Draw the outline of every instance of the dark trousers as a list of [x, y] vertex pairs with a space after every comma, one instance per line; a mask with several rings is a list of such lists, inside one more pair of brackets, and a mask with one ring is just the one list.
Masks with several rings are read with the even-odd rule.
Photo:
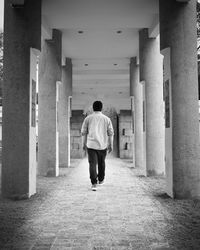
[[[91, 182], [92, 184], [96, 184], [97, 182], [97, 178], [99, 181], [103, 181], [105, 176], [105, 160], [107, 152], [107, 149], [103, 150], [99, 150], [88, 148], [87, 150], [88, 154], [89, 168]], [[97, 164], [98, 166], [98, 175], [97, 172]]]

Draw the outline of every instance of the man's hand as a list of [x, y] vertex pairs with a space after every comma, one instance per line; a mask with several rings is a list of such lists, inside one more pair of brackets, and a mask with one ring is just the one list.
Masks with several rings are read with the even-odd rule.
[[109, 137], [108, 135], [108, 145], [107, 149], [108, 153], [112, 152], [113, 150], [113, 135], [112, 133]]
[[108, 153], [111, 153], [113, 150], [113, 146], [112, 145], [108, 145], [108, 149], [107, 147]]
[[82, 135], [82, 147], [85, 152], [87, 151], [87, 145], [86, 147], [87, 143], [87, 134], [83, 134], [85, 135]]

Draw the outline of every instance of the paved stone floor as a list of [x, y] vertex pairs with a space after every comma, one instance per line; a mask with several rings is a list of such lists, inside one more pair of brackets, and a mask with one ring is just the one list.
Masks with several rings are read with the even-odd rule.
[[165, 182], [163, 178], [145, 178], [139, 173], [137, 169], [132, 169], [130, 161], [124, 161], [117, 159], [107, 159], [106, 180], [104, 185], [99, 187], [96, 192], [90, 190], [90, 186], [87, 160], [77, 161], [73, 161], [72, 167], [68, 169], [61, 169], [61, 176], [57, 178], [49, 178], [41, 177], [37, 179], [38, 193], [29, 200], [15, 201], [0, 199], [0, 249], [17, 249], [22, 250], [26, 249], [39, 250], [47, 249], [56, 250], [91, 250], [105, 250], [110, 249], [117, 250], [138, 249], [143, 250], [158, 249], [162, 250], [171, 249], [171, 250], [200, 249], [200, 201], [172, 200], [164, 194], [164, 188]]

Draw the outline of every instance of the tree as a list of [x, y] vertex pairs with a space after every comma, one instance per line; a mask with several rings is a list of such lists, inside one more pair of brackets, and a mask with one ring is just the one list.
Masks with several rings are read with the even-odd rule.
[[3, 76], [3, 32], [0, 32], [0, 107], [2, 104], [2, 92]]
[[3, 34], [1, 31], [0, 36], [0, 80], [4, 79], [3, 78]]
[[199, 0], [197, 2], [197, 49], [198, 65], [198, 81], [199, 85], [198, 89], [199, 99], [200, 101], [200, 60], [199, 62], [200, 56], [200, 4]]
[[200, 4], [198, 1], [197, 3], [197, 40], [198, 44], [197, 47], [197, 51], [200, 52], [199, 49], [200, 51]]

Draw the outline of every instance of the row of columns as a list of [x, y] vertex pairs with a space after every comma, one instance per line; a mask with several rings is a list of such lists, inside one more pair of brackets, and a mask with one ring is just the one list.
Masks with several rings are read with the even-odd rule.
[[72, 94], [72, 63], [70, 58], [66, 58], [64, 65], [62, 67], [62, 33], [58, 30], [53, 29], [52, 40], [43, 40], [42, 49], [39, 66], [39, 110], [38, 121], [39, 119], [38, 128], [38, 174], [45, 176], [59, 176], [59, 167], [68, 167], [70, 163], [70, 154], [69, 150], [70, 144], [70, 127], [69, 123], [70, 119], [70, 104], [69, 99]]
[[38, 127], [38, 175], [57, 176], [59, 175], [59, 167], [68, 167], [70, 163], [70, 154], [68, 149], [70, 141], [69, 129], [70, 111], [69, 113], [70, 105], [69, 99], [72, 94], [72, 63], [70, 58], [66, 58], [65, 65], [62, 66], [62, 35], [60, 31], [53, 29], [52, 40], [43, 40], [42, 51], [39, 62], [39, 112], [38, 118], [39, 122]]
[[[13, 0], [9, 0], [5, 2], [5, 12], [4, 31], [5, 35], [4, 46], [4, 74], [3, 97], [3, 118], [2, 139], [3, 143], [2, 154], [2, 195], [5, 197], [19, 199], [27, 198], [36, 193], [36, 174], [48, 176], [59, 176], [59, 166], [65, 167], [69, 166], [70, 162], [69, 148], [70, 138], [69, 130], [70, 108], [69, 98], [71, 98], [72, 92], [72, 60], [67, 58], [64, 65], [62, 67], [62, 33], [58, 30], [52, 30], [52, 39], [41, 39], [41, 0], [27, 0], [23, 6], [13, 5]], [[39, 59], [39, 71], [38, 102], [39, 107], [38, 114], [38, 164], [36, 161], [36, 93], [37, 71], [38, 57]]]
[[[24, 8], [12, 8], [12, 0], [7, 0], [4, 4], [5, 11], [4, 20], [4, 70], [3, 93], [2, 142], [2, 196], [12, 198], [28, 198], [36, 192], [36, 157], [34, 157], [36, 139], [34, 115], [35, 103], [35, 90], [36, 74], [32, 73], [37, 70], [34, 57], [33, 48], [37, 50], [41, 50], [41, 1], [27, 1]], [[32, 72], [31, 68], [36, 68]]]
[[160, 53], [160, 42], [159, 37], [155, 38], [149, 38], [148, 29], [144, 29], [139, 32], [139, 61], [136, 57], [131, 59], [130, 64], [130, 95], [134, 96], [135, 124], [135, 166], [143, 169], [144, 174], [148, 176], [153, 176], [164, 175], [165, 171], [164, 154], [164, 123], [163, 100], [163, 57]]
[[[162, 175], [167, 167], [166, 171], [169, 188], [169, 194], [176, 198], [199, 198], [200, 194], [199, 140], [198, 121], [198, 115], [197, 66], [195, 53], [196, 49], [196, 1], [192, 0], [187, 3], [179, 3], [174, 0], [160, 0], [160, 45], [158, 38], [149, 38], [147, 28], [139, 32], [140, 45], [139, 52], [139, 65], [135, 59], [131, 59], [131, 93], [134, 97], [135, 137], [135, 165], [144, 168], [147, 175]], [[41, 41], [41, 0], [28, 0], [24, 2], [23, 8], [12, 8], [12, 0], [6, 0], [5, 5], [5, 14], [4, 72], [3, 101], [3, 134], [2, 169], [2, 195], [11, 198], [27, 198], [36, 192], [36, 161], [34, 145], [36, 141], [35, 124], [36, 89], [35, 85], [36, 79], [36, 65], [38, 50], [43, 50], [40, 56], [39, 89], [39, 146], [38, 173], [44, 175], [55, 176], [59, 174], [59, 164], [65, 166], [69, 164], [69, 143], [70, 139], [69, 132], [69, 111], [72, 77], [72, 65], [70, 59], [66, 59], [66, 65], [62, 66], [61, 60], [62, 46], [62, 35], [60, 31], [53, 30], [52, 39]], [[170, 120], [167, 128], [171, 134], [171, 141], [168, 140], [164, 151], [164, 120], [162, 116], [163, 108], [163, 58], [160, 54], [160, 48], [165, 56], [164, 63], [169, 63], [168, 82]], [[166, 154], [166, 147], [172, 148], [172, 154]], [[166, 48], [170, 48], [170, 54], [166, 57]], [[171, 164], [164, 164], [171, 158]]]
[[[166, 192], [173, 198], [200, 198], [200, 158], [199, 135], [198, 98], [197, 64], [196, 45], [196, 1], [192, 1], [181, 3], [174, 0], [160, 0], [160, 38], [150, 38], [148, 34], [148, 30], [144, 29], [139, 32], [139, 62], [138, 64], [136, 58], [132, 58], [130, 64], [130, 94], [134, 97], [135, 125], [135, 146], [134, 159], [136, 167], [144, 167], [144, 174], [148, 176], [155, 175], [163, 175], [166, 171]], [[165, 100], [165, 130], [164, 132], [163, 105]]]

